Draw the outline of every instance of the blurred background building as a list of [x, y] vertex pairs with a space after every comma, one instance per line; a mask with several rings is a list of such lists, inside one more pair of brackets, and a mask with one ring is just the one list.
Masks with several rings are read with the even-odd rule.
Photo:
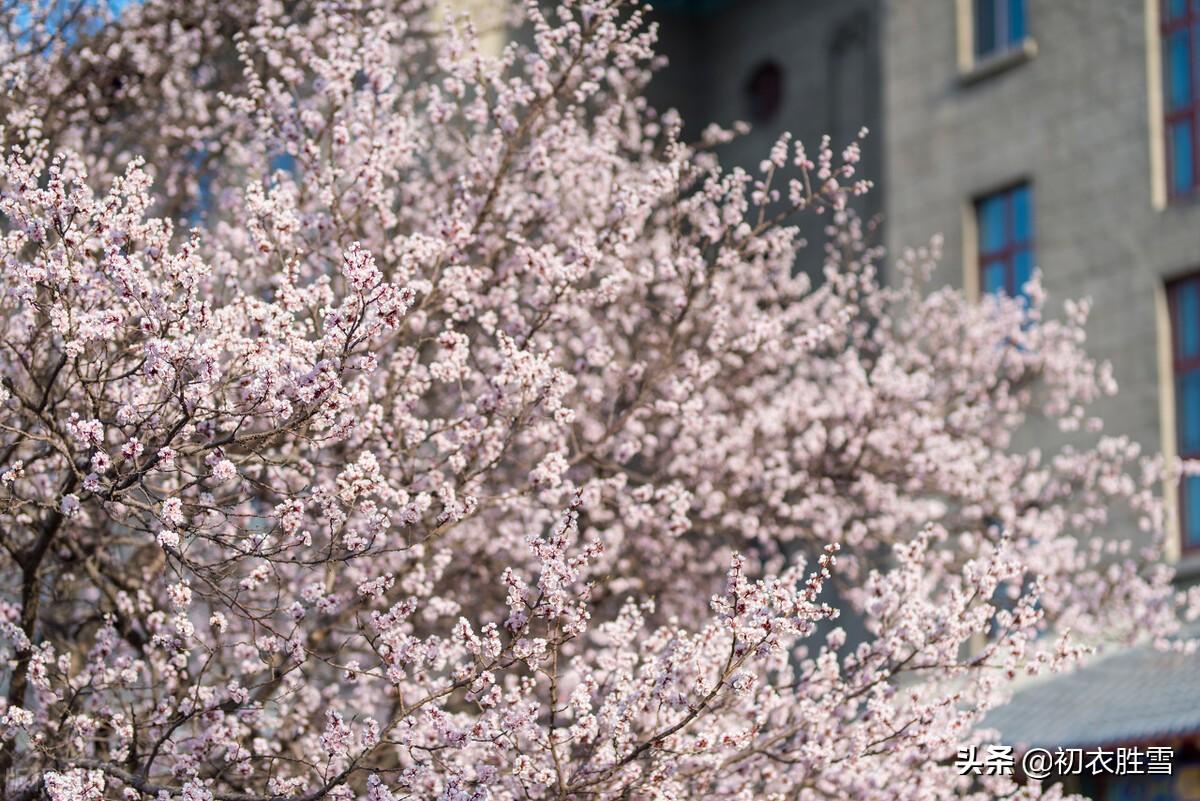
[[[877, 131], [884, 104], [880, 77], [883, 66], [879, 0], [659, 0], [653, 4], [660, 27], [659, 49], [670, 61], [651, 83], [649, 95], [659, 108], [674, 107], [683, 115], [686, 136], [694, 141], [709, 122], [729, 125], [738, 120], [750, 123], [751, 131], [720, 149], [723, 162], [755, 168], [781, 133], [788, 130], [812, 152], [822, 135], [829, 134], [839, 151], [864, 127]], [[800, 254], [798, 269], [817, 275], [822, 259], [823, 232], [816, 226], [804, 232], [810, 246]], [[878, 136], [871, 135], [860, 175], [879, 183], [882, 176]], [[880, 213], [884, 197], [876, 191], [858, 200], [858, 211], [868, 218]]]
[[[677, 107], [692, 125], [747, 120], [755, 129], [722, 151], [725, 162], [755, 166], [781, 131], [789, 130], [811, 147], [827, 132], [840, 150], [863, 124], [871, 129], [861, 167], [879, 188], [861, 201], [860, 213], [881, 216], [883, 240], [893, 254], [944, 235], [944, 257], [936, 279], [976, 297], [988, 291], [1019, 295], [1035, 267], [1041, 270], [1051, 313], [1067, 298], [1091, 298], [1090, 351], [1112, 363], [1122, 392], [1096, 406], [1109, 434], [1127, 435], [1149, 451], [1200, 459], [1200, 0], [652, 0], [668, 65], [650, 88], [656, 105]], [[1101, 799], [1200, 800], [1200, 658], [1127, 650], [1071, 675], [1033, 684], [988, 721], [1018, 746], [1128, 748], [1170, 745], [1176, 752], [1172, 775], [1135, 774], [1087, 779], [1075, 786]], [[1170, 532], [1169, 554], [1184, 584], [1200, 578], [1200, 476], [1165, 488], [1168, 504], [1179, 512]], [[797, 267], [815, 274], [821, 262], [820, 230], [804, 231], [812, 245]], [[1035, 431], [1033, 436], [1057, 446], [1066, 440], [1058, 432]]]

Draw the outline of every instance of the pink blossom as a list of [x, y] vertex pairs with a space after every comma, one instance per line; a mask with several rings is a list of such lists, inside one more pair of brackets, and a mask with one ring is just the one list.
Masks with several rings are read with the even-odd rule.
[[[9, 9], [0, 187], [0, 342], [0, 687], [0, 795], [70, 799], [462, 799], [1039, 798], [1041, 786], [969, 788], [952, 769], [956, 749], [984, 741], [978, 724], [1023, 675], [1070, 669], [1100, 641], [1181, 643], [1173, 575], [1161, 560], [1170, 515], [1159, 489], [1196, 465], [1170, 465], [1102, 427], [1095, 404], [1117, 392], [1111, 368], [1086, 354], [1087, 303], [1049, 309], [1038, 277], [1028, 284], [1029, 305], [999, 297], [980, 304], [930, 282], [941, 242], [885, 257], [849, 201], [871, 187], [856, 171], [869, 141], [776, 139], [754, 171], [723, 166], [711, 148], [747, 132], [711, 126], [693, 142], [676, 112], [656, 112], [640, 94], [654, 67], [656, 31], [636, 5], [613, 0], [528, 2], [472, 20], [429, 0], [365, 0], [353, 3], [143, 0], [109, 19], [103, 3], [75, 4], [80, 36], [57, 36], [52, 16]], [[804, 225], [830, 231], [822, 283], [792, 273]], [[1025, 420], [1036, 417], [1077, 433], [1071, 448], [1020, 448]], [[499, 53], [480, 46], [479, 31], [521, 27]]]

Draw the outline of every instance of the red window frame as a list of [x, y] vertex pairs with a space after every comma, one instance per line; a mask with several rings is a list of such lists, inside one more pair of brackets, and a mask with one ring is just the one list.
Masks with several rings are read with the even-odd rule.
[[[1189, 357], [1181, 356], [1180, 335], [1181, 324], [1178, 307], [1179, 289], [1189, 285], [1196, 285], [1200, 292], [1200, 271], [1175, 278], [1166, 284], [1171, 334], [1172, 390], [1175, 398], [1176, 421], [1175, 419], [1177, 457], [1183, 459], [1200, 459], [1200, 450], [1186, 451], [1183, 444], [1181, 405], [1178, 386], [1182, 377], [1200, 370], [1200, 351]], [[1180, 547], [1182, 552], [1192, 552], [1200, 550], [1200, 532], [1187, 531], [1188, 517], [1186, 482], [1188, 477], [1181, 477], [1178, 486], [1178, 518]], [[1200, 315], [1195, 323], [1200, 326]]]
[[[977, 267], [980, 295], [986, 294], [986, 274], [989, 267], [1000, 263], [1004, 273], [1004, 292], [1009, 297], [1019, 297], [1023, 288], [1016, 285], [1016, 256], [1025, 251], [1033, 252], [1036, 234], [1034, 233], [1032, 185], [1029, 181], [1019, 181], [976, 197], [974, 201], [977, 254]], [[1005, 234], [1002, 247], [985, 250], [982, 211], [985, 202], [1003, 196]], [[1029, 229], [1028, 236], [1023, 239], [1016, 238], [1016, 222], [1014, 196], [1022, 188], [1027, 194], [1030, 207], [1030, 218], [1027, 223]]]
[[[1200, 85], [1200, 72], [1197, 68], [1198, 50], [1200, 46], [1200, 0], [1186, 0], [1183, 12], [1173, 19], [1169, 15], [1171, 0], [1160, 0], [1160, 44], [1162, 57], [1164, 126], [1163, 133], [1166, 158], [1166, 180], [1169, 200], [1177, 200], [1195, 197], [1200, 191]], [[1188, 71], [1191, 97], [1189, 102], [1178, 108], [1170, 109], [1170, 83], [1169, 74], [1170, 54], [1170, 36], [1181, 30], [1186, 31], [1190, 39], [1188, 51]], [[1175, 186], [1173, 143], [1171, 131], [1174, 123], [1191, 120], [1191, 148], [1192, 176], [1188, 188], [1181, 190]]]

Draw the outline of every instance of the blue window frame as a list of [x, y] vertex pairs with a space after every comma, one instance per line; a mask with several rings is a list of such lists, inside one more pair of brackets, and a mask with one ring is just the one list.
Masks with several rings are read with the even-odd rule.
[[1162, 0], [1161, 21], [1164, 110], [1164, 130], [1166, 143], [1169, 196], [1173, 199], [1194, 196], [1200, 188], [1200, 0]]
[[1033, 216], [1031, 187], [1026, 182], [979, 198], [976, 202], [980, 283], [983, 292], [1026, 298], [1025, 285], [1033, 275]]
[[974, 38], [974, 50], [976, 59], [981, 59], [1017, 47], [1027, 34], [1026, 0], [973, 0]]
[[[1200, 459], [1200, 275], [1192, 275], [1168, 284], [1168, 297], [1172, 328], [1172, 347], [1175, 387], [1178, 455], [1185, 459]], [[1200, 548], [1200, 476], [1185, 476], [1180, 481], [1180, 531], [1184, 550]]]

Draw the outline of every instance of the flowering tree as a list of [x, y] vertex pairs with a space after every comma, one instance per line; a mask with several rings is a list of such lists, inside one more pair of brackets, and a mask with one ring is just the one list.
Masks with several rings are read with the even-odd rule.
[[[1035, 282], [1030, 305], [998, 299], [979, 304], [927, 285], [936, 248], [905, 255], [881, 283], [878, 252], [848, 208], [860, 143], [807, 151], [784, 136], [755, 173], [721, 169], [710, 149], [733, 134], [714, 128], [697, 144], [681, 141], [679, 120], [651, 109], [640, 95], [653, 63], [654, 28], [617, 0], [529, 4], [501, 22], [522, 27], [498, 56], [482, 52], [469, 22], [419, 0], [271, 3], [146, 1], [114, 18], [90, 5], [10, 8], [6, 17], [0, 324], [0, 788], [15, 799], [746, 799], [1038, 797], [1058, 790], [956, 774], [955, 751], [986, 736], [974, 726], [1019, 675], [1063, 667], [1099, 639], [1171, 636], [1176, 623], [1169, 571], [1155, 562], [1164, 527], [1160, 465], [1126, 439], [1103, 436], [1087, 405], [1115, 389], [1108, 370], [1082, 351], [1085, 303], [1048, 320]], [[822, 285], [791, 273], [803, 225], [832, 230]], [[1030, 416], [1078, 433], [1078, 443], [1053, 454], [1012, 444]], [[1138, 545], [1096, 536], [1127, 521]]]

